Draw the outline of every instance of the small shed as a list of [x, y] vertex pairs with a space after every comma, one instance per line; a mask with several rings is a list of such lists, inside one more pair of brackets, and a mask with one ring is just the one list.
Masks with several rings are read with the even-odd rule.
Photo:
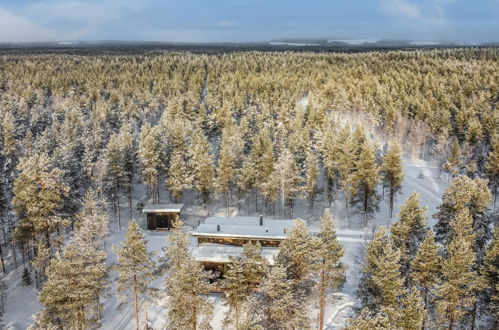
[[180, 213], [183, 207], [183, 204], [150, 204], [143, 207], [142, 213], [145, 213], [147, 217], [147, 230], [169, 230], [172, 226], [173, 222], [177, 216], [180, 216]]

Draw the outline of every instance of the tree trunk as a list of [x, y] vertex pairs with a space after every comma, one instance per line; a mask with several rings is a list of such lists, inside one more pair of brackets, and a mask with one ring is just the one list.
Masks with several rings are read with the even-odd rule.
[[3, 253], [2, 245], [0, 242], [0, 257], [2, 266], [2, 270], [5, 275], [6, 272], [5, 266], [4, 262]]
[[195, 306], [193, 310], [192, 321], [192, 330], [196, 330], [197, 326], [197, 309]]
[[118, 223], [119, 229], [121, 232], [121, 225], [120, 212], [120, 208], [119, 197], [118, 197], [117, 201], [117, 205], [118, 213], [117, 211], [118, 219]]
[[135, 274], [133, 279], [134, 295], [134, 303], [136, 320], [136, 324], [137, 330], [141, 329], [140, 328], [139, 313], [138, 296], [137, 281], [136, 276]]
[[323, 262], [321, 274], [319, 300], [319, 307], [320, 311], [319, 316], [319, 330], [322, 330], [324, 325], [324, 319], [325, 299], [325, 285], [326, 287], [325, 278], [325, 268], [324, 270], [325, 264], [324, 266], [325, 262], [323, 259]]

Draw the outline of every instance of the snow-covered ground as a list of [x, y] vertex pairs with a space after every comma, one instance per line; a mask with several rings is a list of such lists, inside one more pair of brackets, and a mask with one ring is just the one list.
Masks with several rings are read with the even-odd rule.
[[[353, 307], [357, 302], [355, 294], [359, 278], [359, 266], [358, 257], [359, 251], [365, 243], [374, 226], [389, 225], [387, 200], [381, 200], [380, 209], [369, 228], [364, 227], [363, 219], [354, 214], [349, 214], [349, 221], [346, 221], [346, 214], [344, 197], [340, 192], [335, 202], [331, 206], [323, 196], [318, 197], [312, 210], [308, 208], [308, 201], [302, 200], [296, 202], [293, 217], [299, 217], [306, 220], [310, 226], [316, 227], [325, 208], [331, 207], [338, 231], [338, 238], [345, 248], [344, 262], [347, 266], [347, 280], [341, 292], [330, 296], [326, 311], [326, 329], [341, 329], [353, 311]], [[446, 180], [439, 177], [438, 168], [432, 163], [419, 160], [405, 160], [405, 177], [402, 192], [397, 198], [393, 221], [398, 218], [398, 205], [402, 204], [414, 190], [420, 194], [421, 204], [428, 207], [428, 226], [435, 224], [431, 216], [435, 213], [446, 185]], [[28, 287], [23, 286], [22, 281], [23, 264], [11, 272], [4, 278], [9, 290], [3, 324], [5, 329], [26, 329], [32, 320], [31, 316], [37, 312], [40, 307], [37, 297], [37, 292], [32, 285]], [[133, 309], [131, 304], [120, 304], [116, 297], [114, 283], [106, 296], [102, 323], [104, 329], [135, 329]], [[208, 211], [198, 205], [195, 192], [190, 192], [185, 195], [183, 215], [187, 231], [192, 231], [200, 221], [208, 216]], [[107, 240], [106, 247], [108, 254], [107, 263], [111, 264], [116, 260], [111, 250], [112, 246], [122, 241], [125, 232], [126, 224], [130, 216], [125, 206], [122, 210], [123, 230], [119, 231], [115, 220], [111, 220], [111, 232]], [[160, 329], [164, 327], [166, 316], [164, 303], [158, 302], [147, 306], [143, 306], [141, 320], [148, 318], [154, 328]], [[162, 249], [167, 243], [167, 232], [153, 232], [144, 230], [149, 250], [156, 252], [156, 258], [162, 255]], [[213, 329], [220, 329], [226, 308], [222, 303], [219, 294], [210, 297], [215, 308], [212, 323]], [[220, 203], [209, 207], [209, 216], [226, 216], [226, 209]], [[134, 204], [145, 196], [143, 185], [136, 185], [134, 193]], [[145, 217], [134, 210], [133, 216], [145, 229]], [[241, 202], [241, 215], [248, 215], [248, 210], [246, 200]], [[317, 312], [316, 305], [312, 304], [311, 316], [315, 323]], [[250, 205], [250, 215], [259, 215], [254, 210], [254, 200]], [[237, 207], [232, 207], [229, 211], [229, 215], [237, 215]], [[117, 276], [116, 272], [111, 272], [110, 279], [112, 284]], [[162, 286], [163, 278], [159, 278], [154, 284], [158, 287]], [[162, 196], [163, 201], [168, 201], [167, 196]], [[196, 242], [192, 240], [193, 247]]]

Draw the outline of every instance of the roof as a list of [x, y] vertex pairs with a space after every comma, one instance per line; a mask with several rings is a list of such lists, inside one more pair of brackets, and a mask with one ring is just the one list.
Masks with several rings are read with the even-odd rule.
[[286, 233], [292, 229], [295, 220], [289, 219], [263, 219], [263, 224], [260, 225], [260, 217], [209, 217], [193, 231], [192, 235], [198, 237], [202, 236], [215, 237], [230, 237], [245, 238], [278, 239], [282, 240], [286, 238]]
[[[238, 256], [242, 254], [244, 248], [240, 246], [236, 246], [217, 244], [204, 244], [197, 247], [192, 250], [192, 257], [199, 262], [230, 263], [230, 256]], [[270, 248], [266, 247], [261, 249], [261, 254], [270, 264], [274, 264], [274, 257], [278, 255], [279, 249], [277, 248]]]
[[180, 212], [184, 205], [185, 204], [150, 204], [145, 206], [142, 210], [142, 213], [153, 213], [172, 212], [178, 213]]

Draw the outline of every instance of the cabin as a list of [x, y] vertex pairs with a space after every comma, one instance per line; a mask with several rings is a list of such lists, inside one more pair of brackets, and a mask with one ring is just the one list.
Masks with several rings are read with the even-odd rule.
[[254, 243], [259, 242], [262, 247], [262, 256], [266, 258], [270, 264], [273, 264], [275, 256], [278, 254], [280, 245], [292, 228], [294, 223], [293, 219], [266, 219], [262, 216], [258, 217], [208, 217], [192, 232], [192, 236], [197, 240], [197, 245], [192, 252], [192, 257], [196, 260], [202, 263], [204, 268], [213, 272], [213, 281], [223, 278], [226, 271], [227, 264], [230, 263], [230, 258], [240, 255], [243, 251], [243, 245], [250, 242]]
[[142, 213], [146, 214], [147, 224], [147, 230], [168, 230], [172, 228], [173, 223], [177, 217], [180, 217], [180, 213], [183, 207], [183, 204], [148, 204], [142, 209]]

